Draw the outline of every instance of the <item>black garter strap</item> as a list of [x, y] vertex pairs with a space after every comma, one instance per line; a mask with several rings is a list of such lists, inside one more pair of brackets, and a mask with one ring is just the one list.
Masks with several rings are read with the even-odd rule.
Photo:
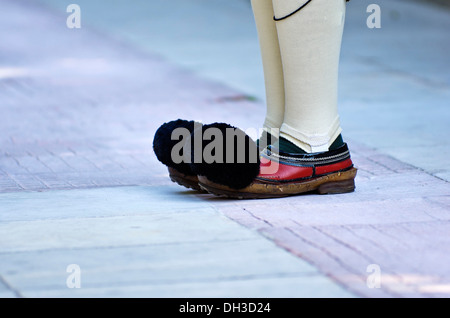
[[[280, 21], [285, 19], [293, 15], [301, 10], [309, 4], [312, 0], [308, 0], [308, 1], [301, 6], [301, 7], [289, 14], [285, 16], [280, 18], [276, 18], [275, 16], [273, 17], [274, 21]], [[346, 2], [350, 1], [351, 0], [346, 0]]]

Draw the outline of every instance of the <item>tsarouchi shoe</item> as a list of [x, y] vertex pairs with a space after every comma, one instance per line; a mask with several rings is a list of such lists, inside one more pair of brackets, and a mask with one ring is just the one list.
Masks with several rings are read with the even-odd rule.
[[[240, 199], [256, 199], [285, 197], [310, 192], [317, 192], [321, 194], [334, 194], [351, 192], [355, 190], [355, 178], [357, 171], [352, 162], [347, 144], [337, 149], [319, 153], [305, 154], [292, 154], [279, 151], [269, 146], [261, 153], [259, 174], [246, 187], [235, 187], [236, 183], [218, 182], [210, 181], [215, 178], [211, 173], [198, 176], [199, 184], [201, 188], [215, 195]], [[221, 174], [228, 174], [226, 164], [221, 169]], [[247, 163], [249, 170], [254, 163]], [[229, 176], [236, 178], [240, 176]]]
[[[190, 158], [184, 154], [184, 148], [181, 142], [187, 143], [191, 143], [191, 150], [193, 155], [195, 152], [194, 145], [197, 144], [194, 140], [198, 138], [202, 139], [200, 150], [201, 154], [203, 154], [207, 145], [211, 143], [211, 139], [203, 140], [203, 135], [209, 128], [213, 132], [220, 133], [222, 141], [226, 141], [227, 132], [230, 130], [254, 145], [250, 138], [242, 131], [234, 127], [224, 123], [215, 123], [204, 125], [198, 122], [178, 119], [163, 124], [158, 129], [155, 134], [153, 142], [153, 149], [158, 160], [168, 167], [169, 176], [172, 181], [188, 188], [200, 191], [204, 191], [198, 184], [197, 172], [204, 166], [200, 165], [191, 166], [189, 158], [193, 161], [194, 157]], [[265, 131], [261, 136], [263, 140], [262, 144], [266, 145], [276, 139]], [[173, 137], [173, 132], [179, 128], [184, 128], [190, 137], [182, 139], [182, 134], [175, 134]], [[177, 146], [176, 153], [181, 161], [174, 162], [172, 150]], [[247, 170], [245, 165], [244, 170], [239, 173], [240, 177], [237, 184], [240, 184]], [[228, 166], [228, 169], [239, 168], [244, 166], [241, 164]], [[213, 165], [206, 165], [206, 168], [215, 170], [217, 166]], [[219, 146], [225, 151], [226, 145], [225, 143]], [[193, 131], [201, 132], [198, 136]], [[259, 170], [258, 166], [256, 166], [256, 174]], [[251, 174], [250, 181], [255, 177]], [[255, 171], [255, 167], [253, 167], [253, 174]]]
[[[175, 163], [172, 157], [172, 148], [179, 143], [181, 139], [172, 139], [172, 134], [175, 129], [180, 128], [186, 128], [190, 135], [196, 127], [201, 126], [201, 124], [194, 121], [190, 121], [179, 119], [165, 123], [159, 127], [155, 134], [153, 142], [153, 149], [159, 161], [168, 167], [169, 176], [172, 181], [186, 187], [199, 191], [204, 191], [199, 187], [197, 175], [193, 173], [189, 164], [184, 162]], [[182, 155], [182, 148], [180, 148], [181, 157]]]

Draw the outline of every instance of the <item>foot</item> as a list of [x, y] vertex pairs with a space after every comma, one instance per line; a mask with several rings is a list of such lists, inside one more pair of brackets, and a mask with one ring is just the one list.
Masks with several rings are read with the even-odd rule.
[[265, 130], [264, 130], [261, 135], [259, 139], [256, 142], [256, 144], [259, 150], [263, 152], [264, 148], [270, 145], [273, 145], [279, 142], [279, 138], [278, 140], [276, 137]]
[[[168, 167], [169, 176], [172, 181], [187, 188], [199, 191], [205, 191], [198, 185], [198, 176], [192, 169], [191, 165], [183, 162], [179, 163], [175, 163], [172, 157], [172, 148], [179, 143], [182, 139], [172, 140], [172, 134], [175, 129], [180, 128], [184, 128], [188, 130], [191, 135], [196, 128], [202, 127], [202, 124], [197, 122], [179, 119], [168, 122], [160, 126], [155, 134], [153, 142], [153, 149], [159, 161]], [[261, 136], [262, 137], [256, 141], [259, 146], [261, 139], [261, 145], [269, 145], [276, 140], [268, 132], [264, 132]], [[204, 126], [204, 128], [212, 127], [216, 127], [218, 123]], [[226, 128], [230, 128], [233, 126], [226, 125]]]
[[165, 123], [159, 127], [155, 134], [153, 142], [153, 149], [159, 161], [168, 167], [169, 176], [172, 181], [186, 187], [199, 191], [204, 191], [199, 187], [197, 175], [193, 173], [189, 164], [183, 162], [179, 163], [174, 163], [172, 156], [172, 150], [175, 145], [181, 141], [179, 140], [172, 140], [172, 134], [175, 129], [180, 128], [186, 128], [191, 134], [197, 126], [201, 126], [201, 124], [196, 122], [179, 119]]
[[303, 193], [316, 191], [321, 194], [331, 194], [353, 192], [355, 188], [354, 180], [357, 172], [353, 165], [347, 145], [343, 144], [342, 146], [325, 152], [309, 154], [302, 153], [298, 154], [294, 154], [276, 150], [270, 146], [261, 154], [260, 161], [260, 172], [248, 186], [239, 189], [228, 184], [213, 182], [209, 179], [207, 175], [198, 177], [200, 187], [209, 192], [216, 195], [240, 199], [256, 199], [284, 197]]

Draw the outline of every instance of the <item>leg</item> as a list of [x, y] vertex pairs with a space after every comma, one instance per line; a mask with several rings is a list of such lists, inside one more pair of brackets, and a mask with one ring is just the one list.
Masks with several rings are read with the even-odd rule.
[[[306, 152], [316, 152], [327, 151], [335, 140], [340, 136], [341, 130], [337, 108], [338, 68], [345, 13], [345, 0], [313, 0], [309, 2], [305, 0], [272, 0], [275, 14], [283, 68], [285, 89], [285, 111], [280, 136]], [[303, 9], [297, 10], [304, 5]]]
[[252, 0], [252, 6], [260, 44], [263, 66], [265, 82], [267, 110], [264, 124], [264, 128], [270, 132], [275, 133], [274, 137], [278, 138], [277, 131], [272, 129], [280, 129], [284, 116], [285, 95], [284, 88], [283, 72], [276, 25], [273, 19], [274, 14], [272, 0]]
[[[273, 0], [274, 10], [284, 79], [285, 103], [284, 116], [280, 131], [279, 150], [273, 144], [260, 152], [260, 162], [256, 164], [260, 169], [258, 174], [239, 185], [245, 188], [237, 187], [229, 181], [213, 182], [210, 174], [198, 176], [200, 187], [214, 194], [234, 198], [268, 198], [281, 197], [315, 191], [321, 194], [331, 194], [352, 192], [355, 188], [355, 178], [357, 170], [353, 165], [348, 146], [342, 141], [337, 105], [338, 66], [345, 13], [345, 0]], [[228, 178], [242, 178], [240, 174], [233, 172], [233, 167], [222, 166], [214, 174], [222, 174]], [[247, 163], [242, 167], [242, 171], [249, 171], [254, 165]]]

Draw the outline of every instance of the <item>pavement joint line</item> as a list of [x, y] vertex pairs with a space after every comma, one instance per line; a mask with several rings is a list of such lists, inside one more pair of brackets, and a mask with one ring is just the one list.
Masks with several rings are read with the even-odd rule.
[[[316, 249], [320, 250], [342, 267], [346, 271], [353, 274], [356, 277], [361, 277], [361, 273], [357, 271], [351, 266], [348, 265], [335, 255], [328, 250], [299, 235], [297, 232], [290, 228], [283, 228], [301, 240], [305, 243], [311, 246]], [[319, 266], [311, 260], [307, 259], [304, 255], [302, 258], [309, 263], [317, 268], [321, 271], [323, 275], [330, 277], [334, 281], [342, 287], [359, 296], [364, 298], [366, 295], [354, 289], [349, 285], [344, 283], [331, 274], [325, 272], [320, 270]], [[398, 298], [402, 296], [396, 293], [389, 290], [383, 289], [386, 292], [392, 296]], [[292, 253], [296, 252], [288, 249], [287, 250]], [[364, 278], [359, 278], [362, 280]], [[283, 245], [280, 246], [283, 247]]]
[[41, 253], [46, 252], [66, 250], [76, 251], [95, 250], [110, 250], [128, 248], [132, 248], [149, 247], [147, 248], [166, 246], [172, 246], [195, 245], [199, 245], [207, 243], [210, 244], [218, 244], [230, 242], [243, 242], [260, 241], [260, 237], [253, 238], [230, 239], [216, 240], [201, 240], [185, 242], [167, 242], [161, 243], [141, 244], [119, 245], [121, 246], [113, 245], [96, 246], [82, 247], [58, 248], [52, 248], [36, 249], [28, 250], [6, 251], [0, 251], [0, 255], [7, 255], [26, 254], [32, 252]]
[[428, 78], [421, 76], [399, 69], [397, 69], [382, 62], [378, 59], [373, 57], [367, 57], [359, 56], [355, 59], [367, 65], [372, 65], [376, 64], [378, 66], [382, 68], [377, 71], [382, 71], [388, 74], [390, 74], [405, 77], [422, 85], [428, 88], [440, 90], [450, 91], [450, 86], [448, 83], [439, 81], [439, 82], [434, 81]]
[[[346, 284], [340, 281], [334, 275], [321, 270], [319, 267], [319, 265], [312, 260], [305, 257], [305, 255], [298, 255], [297, 251], [292, 249], [287, 246], [283, 245], [283, 243], [279, 241], [279, 246], [283, 249], [290, 253], [297, 256], [316, 268], [325, 276], [329, 278], [346, 290], [358, 296], [359, 297], [364, 298], [365, 294], [358, 291]], [[351, 267], [348, 266], [335, 256], [328, 251], [308, 240], [300, 236], [295, 231], [290, 228], [284, 227], [283, 230], [288, 232], [305, 243], [320, 251], [324, 253], [334, 261], [342, 268], [353, 275], [358, 281], [363, 281], [363, 278], [360, 277], [360, 274]], [[274, 239], [272, 237], [263, 231], [262, 233], [270, 239]]]
[[[144, 279], [140, 282], [129, 282], [125, 285], [128, 287], [140, 286], [157, 285], [177, 285], [197, 283], [218, 283], [225, 282], [248, 281], [258, 280], [277, 279], [299, 278], [318, 277], [323, 276], [318, 272], [313, 272], [307, 273], [303, 272], [299, 273], [279, 273], [255, 275], [225, 276], [214, 278], [215, 277], [200, 279], [190, 278], [186, 278], [181, 281], [179, 280], [168, 280], [148, 279]], [[83, 289], [98, 289], [108, 287], [123, 287], [123, 282], [116, 283], [112, 282], [107, 284], [99, 284], [97, 283], [95, 287], [89, 287], [83, 286]], [[60, 290], [60, 287], [54, 286], [53, 290]], [[34, 289], [26, 289], [28, 291]]]
[[20, 291], [8, 283], [2, 275], [0, 275], [0, 284], [3, 284], [7, 290], [11, 292], [17, 298], [24, 298], [24, 297]]

